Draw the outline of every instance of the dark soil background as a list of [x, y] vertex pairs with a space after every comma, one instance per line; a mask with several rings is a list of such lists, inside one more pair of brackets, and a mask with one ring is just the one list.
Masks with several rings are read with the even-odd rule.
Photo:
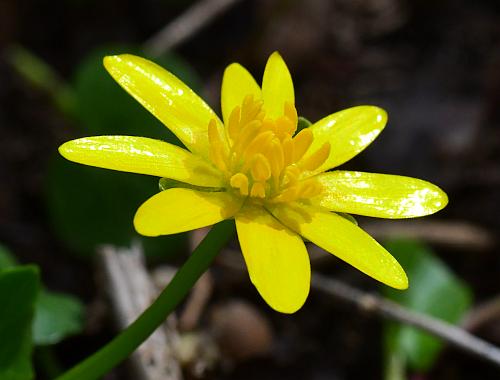
[[[431, 219], [469, 222], [497, 237], [500, 226], [500, 5], [497, 0], [414, 0], [291, 0], [273, 1], [241, 1], [174, 51], [198, 73], [202, 81], [202, 94], [217, 110], [221, 78], [225, 65], [238, 60], [259, 78], [269, 53], [278, 49], [287, 62], [294, 78], [298, 112], [312, 121], [343, 108], [361, 104], [375, 104], [387, 109], [389, 116], [389, 126], [371, 147], [344, 167], [351, 169], [413, 176], [434, 182], [448, 192], [450, 205]], [[48, 161], [61, 143], [77, 135], [70, 122], [48, 95], [18, 74], [6, 57], [9, 48], [19, 44], [49, 64], [66, 81], [71, 82], [77, 66], [98, 47], [121, 44], [139, 46], [193, 3], [180, 0], [117, 1], [69, 0], [55, 2], [0, 0], [0, 242], [14, 252], [21, 262], [39, 264], [46, 287], [78, 295], [87, 305], [88, 323], [84, 333], [55, 346], [54, 353], [65, 368], [92, 352], [114, 335], [115, 328], [106, 306], [99, 306], [102, 293], [94, 260], [75, 255], [58, 238], [48, 214], [45, 190]], [[216, 365], [204, 378], [243, 379], [380, 379], [383, 375], [381, 320], [314, 292], [302, 310], [291, 317], [272, 312], [260, 299], [245, 276], [234, 280], [221, 265], [214, 267], [215, 287], [212, 306], [242, 299], [271, 324], [274, 336], [271, 354]], [[476, 305], [497, 296], [499, 289], [500, 259], [497, 242], [486, 249], [459, 249], [447, 245], [435, 247], [440, 257], [472, 288]], [[414, 379], [497, 379], [500, 373], [492, 365], [447, 347], [429, 374], [412, 375]], [[324, 260], [319, 268], [366, 289], [375, 290], [377, 284], [335, 261]], [[477, 331], [482, 338], [500, 345], [499, 319]], [[124, 365], [106, 379], [132, 379]]]

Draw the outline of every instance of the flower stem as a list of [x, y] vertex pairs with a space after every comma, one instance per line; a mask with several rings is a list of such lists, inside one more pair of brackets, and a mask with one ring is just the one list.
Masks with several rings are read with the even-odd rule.
[[162, 324], [168, 316], [184, 298], [199, 278], [207, 269], [215, 257], [234, 234], [234, 223], [230, 221], [224, 221], [214, 226], [185, 263], [178, 271], [172, 280], [162, 292], [151, 306], [147, 309], [126, 329], [98, 351], [56, 379], [57, 380], [92, 380], [101, 377], [126, 358]]

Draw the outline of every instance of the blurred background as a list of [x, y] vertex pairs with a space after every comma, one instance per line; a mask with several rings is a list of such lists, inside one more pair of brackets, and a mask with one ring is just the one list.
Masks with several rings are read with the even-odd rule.
[[[140, 135], [176, 141], [166, 128], [116, 85], [102, 67], [102, 56], [128, 52], [146, 56], [178, 75], [218, 111], [223, 68], [233, 61], [241, 62], [259, 81], [268, 55], [278, 49], [293, 72], [298, 113], [313, 122], [340, 109], [362, 104], [375, 104], [389, 111], [389, 126], [369, 148], [342, 168], [416, 177], [431, 181], [447, 191], [451, 204], [438, 214], [421, 220], [391, 221], [357, 218], [360, 225], [386, 245], [408, 271], [412, 287], [406, 294], [393, 293], [324, 252], [311, 248], [313, 269], [367, 291], [378, 292], [410, 308], [456, 323], [494, 344], [500, 344], [500, 262], [498, 234], [500, 226], [500, 2], [493, 0], [269, 0], [159, 0], [131, 1], [61, 0], [52, 2], [0, 0], [0, 269], [33, 264], [39, 268], [38, 296], [18, 297], [34, 306], [36, 312], [17, 328], [24, 338], [10, 343], [0, 333], [0, 344], [19, 355], [19, 379], [49, 379], [96, 350], [116, 333], [121, 310], [115, 305], [101, 245], [112, 251], [123, 247], [145, 255], [152, 282], [160, 285], [185, 258], [196, 237], [185, 234], [151, 239], [139, 237], [132, 228], [133, 213], [142, 202], [158, 191], [158, 179], [80, 166], [65, 161], [56, 153], [59, 144], [77, 137], [105, 134]], [[179, 352], [171, 358], [183, 372], [165, 379], [439, 379], [499, 378], [498, 368], [407, 327], [395, 325], [313, 289], [304, 309], [291, 316], [279, 315], [264, 304], [248, 280], [236, 242], [219, 257], [201, 288], [201, 301], [188, 299], [169, 326]], [[105, 379], [145, 379], [144, 375], [132, 374], [124, 363]], [[4, 373], [0, 358], [0, 379], [15, 379]], [[0, 324], [7, 312], [0, 307]]]

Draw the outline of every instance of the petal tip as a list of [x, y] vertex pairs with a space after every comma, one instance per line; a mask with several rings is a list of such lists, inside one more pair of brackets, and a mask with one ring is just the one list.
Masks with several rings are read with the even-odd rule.
[[427, 190], [429, 194], [427, 198], [426, 206], [424, 210], [421, 214], [415, 215], [416, 217], [425, 216], [431, 215], [440, 211], [448, 205], [449, 201], [448, 195], [440, 188], [432, 183], [428, 182]]
[[436, 186], [438, 195], [436, 202], [436, 206], [438, 207], [435, 212], [439, 211], [446, 207], [447, 206], [449, 202], [449, 198], [446, 192], [445, 192], [440, 188]]
[[229, 71], [235, 70], [239, 70], [239, 69], [243, 68], [243, 66], [237, 62], [233, 62], [226, 66], [226, 67], [224, 71], [225, 73]]
[[398, 265], [397, 272], [394, 276], [393, 278], [386, 282], [386, 284], [395, 289], [401, 290], [405, 290], [408, 289], [409, 285], [408, 277], [402, 267]]
[[376, 108], [377, 116], [377, 121], [385, 125], [386, 124], [388, 119], [388, 115], [387, 111], [377, 106], [374, 106], [375, 110]]
[[64, 143], [58, 147], [58, 151], [61, 156], [68, 160], [72, 161], [71, 156], [71, 154], [73, 151], [72, 147], [74, 143], [74, 140], [72, 140]]
[[138, 233], [143, 236], [150, 237], [156, 237], [160, 236], [160, 234], [156, 232], [155, 232], [150, 228], [149, 224], [144, 218], [141, 211], [141, 207], [140, 206], [136, 213], [133, 220], [133, 224], [136, 231]]
[[[374, 118], [375, 124], [377, 124], [380, 128], [384, 128], [387, 123], [388, 119], [388, 114], [386, 110], [378, 106], [372, 105], [361, 105], [363, 106], [359, 106], [360, 111], [366, 113], [366, 117], [367, 116], [371, 118]], [[354, 110], [358, 107], [353, 107]]]
[[103, 64], [105, 68], [109, 71], [115, 64], [121, 61], [121, 56], [119, 55], [113, 55], [109, 56], [105, 56], [103, 59]]
[[281, 60], [283, 59], [280, 53], [276, 50], [277, 51], [272, 52], [269, 57], [270, 60], [270, 58], [277, 59], [281, 59]]
[[302, 298], [297, 297], [297, 302], [289, 303], [276, 302], [276, 301], [271, 302], [267, 300], [265, 300], [268, 305], [274, 310], [280, 313], [285, 314], [293, 314], [300, 310], [304, 305], [307, 299], [309, 291], [308, 293], [307, 291], [306, 295], [301, 297]]

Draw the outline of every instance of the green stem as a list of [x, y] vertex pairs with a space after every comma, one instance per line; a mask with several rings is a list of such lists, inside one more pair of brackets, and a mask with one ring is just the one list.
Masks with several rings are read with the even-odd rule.
[[198, 279], [207, 269], [217, 254], [234, 234], [234, 223], [230, 221], [224, 221], [214, 226], [185, 263], [178, 271], [172, 280], [155, 301], [143, 314], [125, 330], [98, 351], [56, 379], [57, 380], [92, 380], [104, 375], [126, 358], [162, 324], [168, 316], [184, 298]]

